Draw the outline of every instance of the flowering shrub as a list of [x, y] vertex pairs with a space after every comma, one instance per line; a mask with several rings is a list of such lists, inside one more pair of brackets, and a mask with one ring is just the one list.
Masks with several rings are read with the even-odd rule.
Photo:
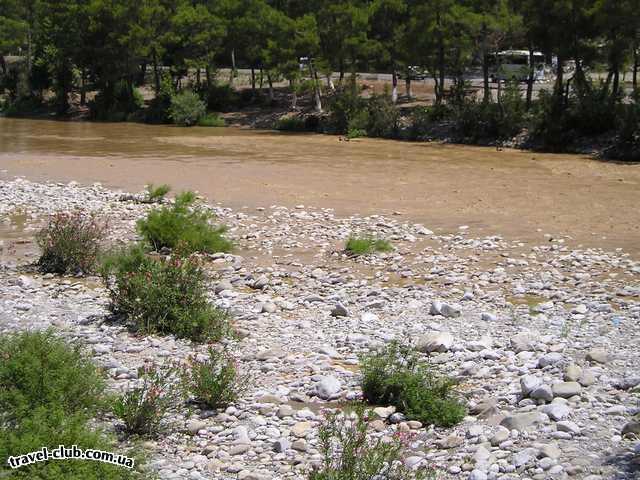
[[328, 414], [324, 423], [319, 429], [319, 449], [322, 456], [322, 463], [310, 472], [308, 480], [368, 480], [376, 478], [391, 480], [421, 480], [434, 478], [434, 471], [426, 466], [412, 471], [402, 463], [402, 452], [411, 440], [410, 434], [398, 433], [388, 442], [379, 437], [375, 439], [369, 435], [369, 412], [359, 405], [353, 412], [336, 412]]
[[209, 346], [207, 360], [201, 361], [194, 356], [189, 359], [188, 365], [184, 366], [181, 373], [181, 383], [185, 394], [193, 396], [195, 401], [200, 403], [209, 408], [215, 409], [225, 407], [236, 400], [246, 384], [247, 379], [238, 376], [238, 368], [235, 360], [225, 351], [219, 351]]
[[152, 436], [157, 434], [160, 429], [161, 422], [165, 414], [175, 402], [177, 398], [176, 390], [170, 380], [170, 369], [161, 369], [151, 365], [145, 365], [138, 370], [138, 376], [141, 381], [140, 385], [118, 397], [113, 404], [113, 413], [124, 422], [126, 433]]
[[207, 300], [204, 273], [195, 260], [175, 258], [155, 258], [146, 254], [140, 246], [135, 246], [124, 251], [113, 254], [106, 258], [102, 268], [103, 279], [110, 292], [112, 303], [111, 307], [114, 312], [124, 315], [136, 330], [145, 333], [173, 334], [178, 337], [191, 339], [195, 341], [218, 340], [229, 332], [229, 316], [225, 311], [216, 307]]
[[36, 236], [36, 241], [42, 252], [38, 264], [40, 270], [46, 273], [71, 274], [81, 274], [91, 272], [95, 265], [100, 252], [100, 242], [105, 230], [105, 226], [99, 223], [94, 216], [85, 214], [79, 211], [69, 213], [59, 213], [52, 216], [46, 226]]

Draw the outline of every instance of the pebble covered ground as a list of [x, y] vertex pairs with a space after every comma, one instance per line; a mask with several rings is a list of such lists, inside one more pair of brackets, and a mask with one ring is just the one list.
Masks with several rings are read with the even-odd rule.
[[[632, 419], [640, 410], [639, 395], [633, 391], [640, 383], [640, 263], [623, 252], [572, 248], [561, 238], [549, 237], [543, 246], [498, 237], [474, 238], [473, 229], [462, 226], [455, 233], [436, 232], [406, 221], [402, 215], [337, 218], [331, 210], [299, 206], [293, 209], [276, 206], [235, 211], [214, 204], [212, 208], [237, 246], [233, 254], [217, 254], [207, 257], [211, 301], [232, 311], [240, 339], [227, 341], [249, 383], [240, 400], [222, 412], [177, 407], [166, 420], [168, 430], [159, 439], [146, 441], [151, 465], [161, 479], [299, 479], [320, 459], [317, 434], [324, 410], [360, 397], [358, 356], [396, 338], [413, 344], [435, 367], [459, 379], [470, 412], [460, 425], [447, 429], [424, 426], [384, 407], [375, 409], [374, 436], [392, 436], [396, 431], [412, 432], [404, 461], [415, 468], [436, 467], [438, 478], [499, 479], [631, 479], [640, 476], [640, 424]], [[114, 244], [136, 240], [135, 222], [154, 206], [134, 201], [137, 197], [105, 189], [101, 185], [43, 184], [17, 179], [0, 182], [0, 332], [51, 327], [87, 345], [98, 364], [106, 368], [113, 391], [123, 391], [136, 383], [137, 369], [145, 362], [174, 362], [206, 351], [206, 347], [170, 337], [141, 337], [108, 320], [108, 294], [97, 279], [34, 274], [27, 266], [38, 258], [32, 235], [52, 212], [80, 208], [94, 212], [109, 223], [107, 243]], [[391, 240], [393, 252], [351, 258], [341, 252], [348, 235], [362, 233]], [[108, 428], [116, 429], [117, 421], [105, 418]]]

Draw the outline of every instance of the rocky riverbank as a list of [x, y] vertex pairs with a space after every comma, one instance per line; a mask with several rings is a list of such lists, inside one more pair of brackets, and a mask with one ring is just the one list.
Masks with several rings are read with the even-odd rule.
[[[385, 408], [376, 409], [375, 435], [388, 436], [399, 430], [413, 432], [405, 460], [410, 466], [432, 465], [441, 477], [484, 479], [636, 478], [639, 470], [640, 444], [623, 433], [640, 430], [631, 418], [640, 410], [634, 389], [640, 382], [640, 263], [621, 251], [575, 250], [552, 238], [542, 246], [496, 236], [475, 239], [473, 229], [462, 225], [455, 233], [433, 232], [426, 226], [407, 222], [402, 215], [337, 218], [331, 210], [301, 206], [291, 209], [271, 205], [235, 211], [215, 204], [212, 208], [239, 248], [232, 254], [216, 254], [207, 259], [211, 301], [232, 311], [240, 339], [228, 342], [243, 372], [252, 378], [241, 400], [223, 412], [180, 409], [172, 412], [166, 436], [147, 442], [152, 466], [163, 479], [237, 478], [244, 479], [299, 479], [319, 457], [317, 432], [324, 410], [359, 397], [358, 355], [394, 339], [410, 341], [444, 371], [458, 379], [470, 413], [460, 425], [447, 430], [423, 426]], [[136, 381], [136, 369], [146, 361], [160, 363], [179, 360], [205, 351], [205, 347], [167, 337], [140, 337], [109, 321], [107, 292], [92, 278], [61, 278], [32, 274], [26, 265], [37, 258], [31, 234], [52, 212], [77, 208], [89, 209], [109, 222], [109, 244], [135, 240], [135, 222], [151, 207], [98, 185], [40, 184], [18, 179], [0, 182], [1, 253], [0, 298], [0, 331], [53, 327], [69, 338], [81, 339], [108, 373], [112, 390], [124, 390]], [[391, 240], [395, 251], [353, 259], [340, 252], [351, 233], [368, 233]]]

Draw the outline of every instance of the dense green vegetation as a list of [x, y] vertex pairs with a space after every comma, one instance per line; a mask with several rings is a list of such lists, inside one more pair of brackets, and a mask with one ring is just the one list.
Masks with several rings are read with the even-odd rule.
[[[0, 336], [0, 443], [0, 455], [5, 460], [11, 455], [24, 454], [38, 450], [44, 446], [77, 445], [84, 449], [95, 449], [118, 452], [116, 442], [99, 430], [89, 426], [90, 418], [106, 407], [104, 377], [77, 345], [68, 343], [49, 332], [27, 332]], [[11, 471], [5, 461], [0, 467], [0, 477], [7, 478], [51, 480], [121, 480], [140, 477], [127, 468], [94, 461], [64, 460], [40, 462]]]
[[419, 421], [425, 424], [434, 424], [440, 426], [453, 426], [464, 418], [466, 411], [463, 403], [458, 399], [454, 389], [455, 384], [454, 380], [438, 373], [419, 359], [416, 353], [408, 346], [404, 346], [397, 343], [392, 343], [383, 349], [363, 357], [361, 361], [363, 398], [372, 405], [393, 405], [410, 419]]
[[217, 340], [229, 332], [229, 317], [226, 311], [219, 309], [208, 301], [204, 272], [195, 259], [167, 258], [148, 255], [141, 246], [135, 245], [125, 250], [111, 254], [105, 259], [101, 274], [110, 293], [113, 310], [127, 319], [135, 330], [145, 334], [155, 333], [168, 334], [197, 341]]
[[[306, 97], [317, 113], [329, 110], [323, 121], [304, 121], [305, 128], [346, 134], [351, 137], [364, 135], [397, 138], [429, 136], [431, 131], [401, 124], [398, 117], [399, 77], [405, 78], [407, 98], [411, 96], [411, 80], [419, 70], [434, 83], [435, 106], [449, 105], [445, 122], [455, 123], [457, 137], [471, 141], [508, 138], [526, 127], [534, 144], [549, 149], [561, 149], [581, 139], [606, 134], [615, 139], [608, 154], [624, 158], [638, 156], [637, 98], [629, 93], [638, 89], [637, 71], [640, 60], [640, 10], [634, 0], [334, 0], [313, 3], [296, 0], [147, 0], [139, 3], [126, 0], [0, 0], [0, 86], [7, 94], [6, 113], [38, 112], [45, 103], [64, 115], [74, 101], [91, 106], [92, 118], [104, 120], [139, 119], [152, 122], [174, 121], [182, 125], [217, 124], [205, 112], [235, 109], [249, 103], [267, 107], [278, 101], [274, 84], [285, 79], [291, 109], [297, 110], [299, 97]], [[541, 51], [550, 65], [555, 57], [555, 77], [539, 100], [534, 93], [535, 68], [525, 68], [526, 91], [490, 86], [492, 52], [511, 48]], [[355, 71], [388, 72], [392, 77], [390, 94], [364, 101], [347, 78]], [[466, 76], [473, 69], [483, 80], [478, 100], [469, 100]], [[234, 90], [236, 66], [251, 69], [251, 89]], [[138, 86], [151, 85], [157, 97], [140, 113], [143, 102]], [[300, 130], [302, 123], [287, 119], [279, 126]], [[232, 67], [232, 74], [218, 75], [218, 67]], [[335, 87], [331, 72], [339, 74]], [[13, 55], [11, 63], [3, 56]]]
[[151, 211], [146, 218], [139, 220], [137, 224], [138, 231], [153, 250], [159, 251], [165, 248], [174, 250], [174, 253], [181, 255], [189, 255], [195, 252], [207, 253], [226, 252], [231, 251], [232, 243], [224, 237], [225, 226], [212, 226], [210, 222], [213, 218], [212, 214], [201, 205], [196, 202], [196, 197], [193, 192], [187, 191], [176, 196], [174, 203]]

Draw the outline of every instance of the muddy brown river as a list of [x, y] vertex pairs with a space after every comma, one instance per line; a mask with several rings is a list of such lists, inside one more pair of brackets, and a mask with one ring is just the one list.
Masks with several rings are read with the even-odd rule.
[[38, 181], [77, 181], [83, 183], [101, 182], [107, 186], [137, 191], [149, 182], [170, 184], [176, 189], [195, 189], [212, 200], [234, 208], [304, 205], [335, 208], [337, 214], [398, 214], [408, 222], [418, 222], [438, 231], [453, 232], [465, 224], [473, 236], [501, 234], [507, 238], [539, 243], [549, 238], [565, 238], [569, 245], [623, 249], [637, 256], [640, 252], [640, 166], [607, 163], [576, 155], [556, 155], [490, 148], [364, 139], [345, 141], [338, 137], [312, 134], [289, 134], [233, 128], [185, 128], [124, 123], [113, 124], [0, 118], [0, 173], [4, 178], [19, 175]]

